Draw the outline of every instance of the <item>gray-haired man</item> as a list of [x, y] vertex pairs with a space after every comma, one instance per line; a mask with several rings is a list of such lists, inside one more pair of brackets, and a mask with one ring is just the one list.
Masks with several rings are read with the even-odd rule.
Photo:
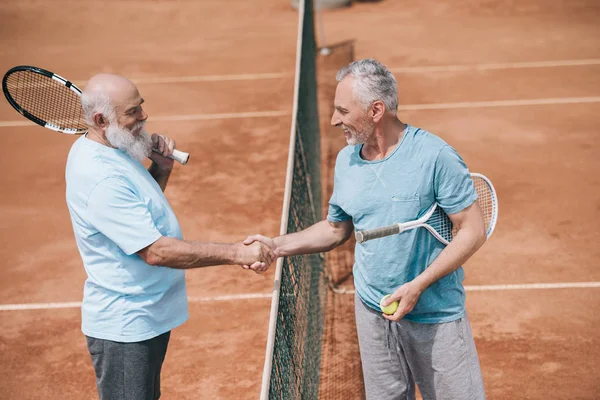
[[[338, 84], [331, 123], [342, 128], [348, 145], [339, 152], [335, 165], [334, 186], [327, 218], [303, 231], [270, 239], [260, 235], [248, 237], [246, 243], [260, 241], [272, 247], [277, 257], [328, 251], [348, 240], [354, 229], [363, 230], [416, 219], [436, 201], [448, 215], [459, 232], [447, 247], [439, 242], [424, 228], [359, 244], [355, 248], [354, 278], [356, 287], [355, 312], [367, 398], [372, 400], [415, 399], [415, 383], [425, 399], [479, 400], [485, 397], [479, 362], [466, 313], [462, 264], [486, 241], [484, 222], [476, 200], [477, 195], [465, 163], [454, 149], [438, 137], [422, 129], [405, 124], [397, 116], [398, 98], [396, 80], [385, 66], [370, 58], [354, 62], [340, 70], [337, 75]], [[391, 294], [383, 304], [399, 301], [399, 307], [392, 316], [381, 313], [379, 304], [385, 294]]]

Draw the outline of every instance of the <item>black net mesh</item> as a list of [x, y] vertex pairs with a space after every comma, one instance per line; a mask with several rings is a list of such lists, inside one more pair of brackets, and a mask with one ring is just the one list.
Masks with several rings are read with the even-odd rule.
[[[353, 260], [354, 239], [328, 253], [326, 263], [321, 255], [296, 256], [285, 258], [282, 271], [269, 391], [269, 399], [365, 399], [354, 315], [354, 296], [350, 294], [337, 294], [347, 289], [352, 292], [351, 268]], [[336, 83], [334, 71], [354, 60], [353, 42], [347, 42], [332, 46], [327, 56], [318, 56], [314, 33], [313, 1], [306, 1], [302, 28], [302, 44], [299, 76], [298, 103], [294, 152], [294, 169], [292, 177], [287, 226], [287, 233], [305, 229], [321, 219], [326, 212], [327, 198], [331, 193], [335, 155], [346, 143], [339, 129], [329, 126]], [[319, 65], [319, 75], [317, 80], [317, 61]], [[325, 179], [321, 183], [321, 170]]]
[[[289, 257], [284, 260], [282, 272], [269, 395], [270, 399], [316, 399], [318, 395], [321, 358], [321, 349], [324, 326], [326, 295], [327, 291], [323, 257], [319, 254]], [[316, 50], [312, 6], [312, 1], [308, 0], [305, 5], [299, 77], [298, 102], [294, 156], [294, 169], [291, 186], [291, 192], [287, 228], [288, 233], [300, 231], [321, 220], [320, 146], [319, 123], [317, 104], [316, 62]]]

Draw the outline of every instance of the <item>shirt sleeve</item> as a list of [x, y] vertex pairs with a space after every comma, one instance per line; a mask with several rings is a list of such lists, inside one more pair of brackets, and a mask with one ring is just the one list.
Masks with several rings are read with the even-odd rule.
[[334, 189], [331, 197], [329, 201], [329, 206], [327, 220], [331, 222], [340, 222], [345, 221], [351, 219], [351, 216], [346, 213], [341, 207], [338, 202], [337, 197], [336, 186], [337, 176], [334, 176]]
[[435, 166], [434, 185], [435, 195], [436, 201], [447, 214], [452, 214], [460, 212], [472, 204], [477, 198], [477, 193], [467, 167], [460, 155], [452, 148], [452, 147], [445, 145], [438, 155]]
[[133, 191], [126, 181], [120, 178], [112, 177], [104, 179], [98, 183], [91, 193], [87, 205], [87, 214], [89, 222], [101, 233], [116, 244], [126, 255], [131, 255], [153, 243], [162, 236], [154, 222], [147, 206]]

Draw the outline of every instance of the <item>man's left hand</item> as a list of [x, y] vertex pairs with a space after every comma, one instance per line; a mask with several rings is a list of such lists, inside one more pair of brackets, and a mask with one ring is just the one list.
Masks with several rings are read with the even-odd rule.
[[400, 321], [406, 314], [413, 310], [423, 290], [414, 282], [408, 282], [398, 288], [384, 301], [384, 305], [388, 305], [395, 301], [399, 302], [398, 308], [393, 315], [382, 314], [385, 319], [396, 322]]

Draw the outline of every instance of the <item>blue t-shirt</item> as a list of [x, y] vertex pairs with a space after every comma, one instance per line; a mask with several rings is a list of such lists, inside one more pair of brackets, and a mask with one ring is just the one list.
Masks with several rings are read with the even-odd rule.
[[84, 137], [74, 143], [69, 154], [66, 169], [66, 198], [77, 244], [87, 274], [82, 305], [82, 330], [85, 335], [96, 338], [121, 342], [138, 342], [158, 336], [184, 323], [188, 317], [185, 275], [183, 270], [148, 265], [135, 253], [164, 236], [182, 239], [179, 224], [160, 187], [143, 165], [123, 151], [107, 147]]
[[[477, 195], [466, 165], [454, 149], [437, 136], [418, 128], [407, 126], [400, 142], [391, 154], [382, 160], [366, 161], [360, 157], [361, 146], [346, 146], [338, 155], [335, 168], [334, 189], [329, 205], [328, 221], [339, 222], [351, 219], [356, 230], [370, 229], [416, 219], [423, 215], [434, 202], [438, 203], [446, 213], [451, 214], [464, 210], [476, 200]], [[417, 228], [402, 233], [357, 244], [355, 248], [354, 281], [357, 294], [369, 307], [379, 311], [379, 302], [384, 295], [394, 292], [401, 285], [414, 279], [430, 265], [445, 247], [424, 228]], [[464, 273], [461, 267], [431, 285], [421, 295], [415, 307], [405, 318], [418, 323], [441, 323], [461, 318], [464, 314], [465, 296], [462, 284]]]

